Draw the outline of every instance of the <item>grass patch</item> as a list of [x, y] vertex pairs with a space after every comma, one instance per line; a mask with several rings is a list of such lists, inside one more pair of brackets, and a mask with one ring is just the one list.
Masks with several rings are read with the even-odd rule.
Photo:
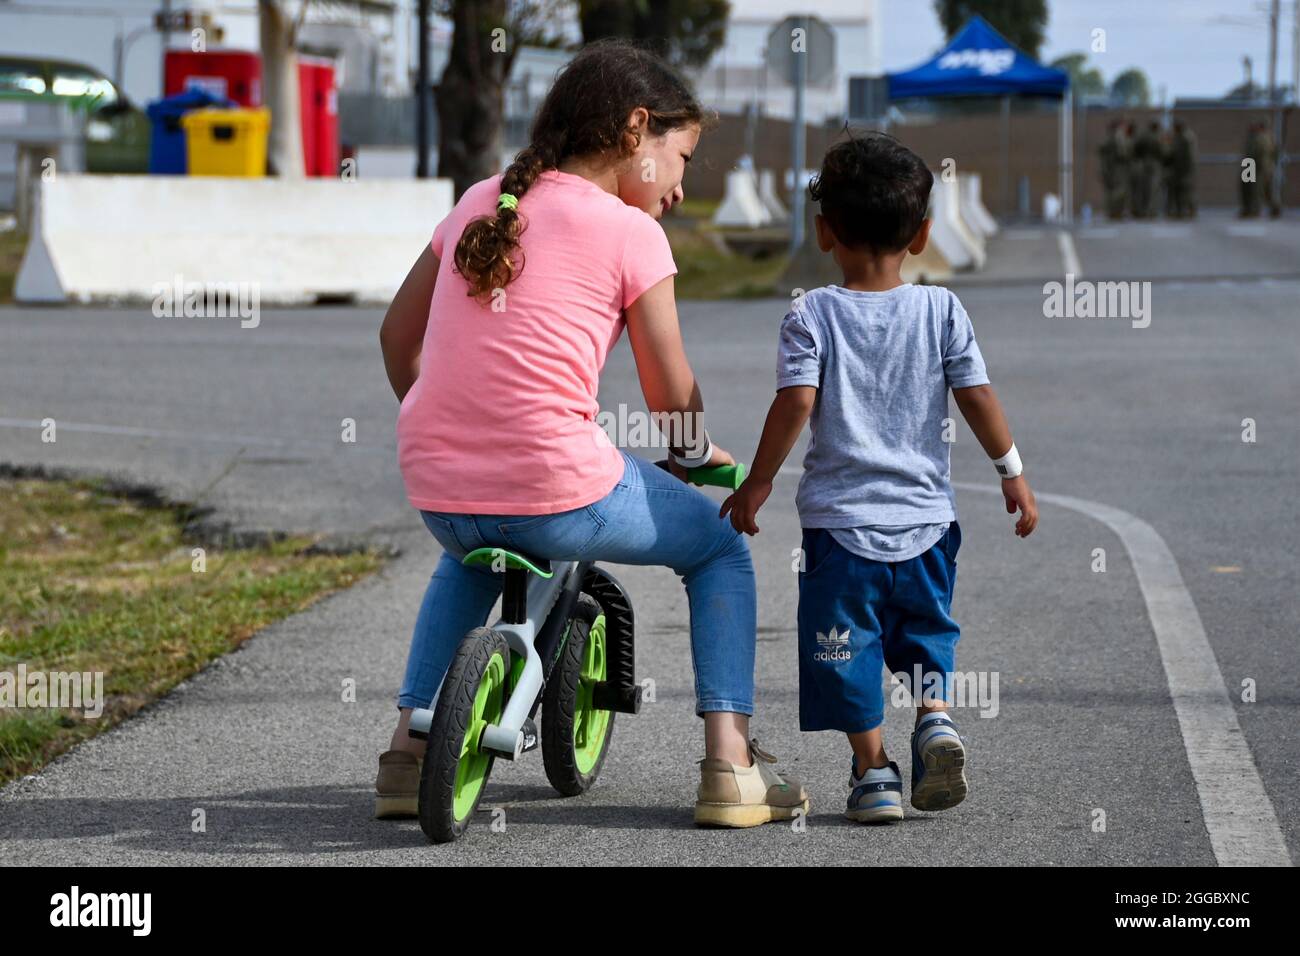
[[719, 199], [711, 199], [693, 198], [689, 196], [674, 208], [670, 219], [665, 220], [665, 224], [679, 217], [688, 220], [710, 221], [721, 203]]
[[76, 709], [0, 707], [0, 784], [37, 769], [78, 742], [115, 725], [270, 624], [303, 609], [324, 595], [349, 586], [378, 568], [384, 558], [371, 550], [342, 554], [308, 553], [312, 538], [290, 538], [241, 549], [205, 549], [203, 571], [195, 571], [194, 543], [182, 535], [188, 507], [152, 503], [98, 481], [0, 477], [0, 672], [8, 672], [14, 691], [20, 663], [32, 672], [100, 672], [103, 676], [103, 713], [95, 719]]
[[16, 277], [27, 242], [27, 236], [15, 230], [0, 231], [0, 304], [12, 303], [13, 299], [13, 291]]
[[724, 248], [704, 229], [664, 222], [678, 271], [675, 282], [675, 293], [678, 298], [707, 300], [757, 298], [777, 295], [776, 283], [784, 270], [787, 258], [784, 254], [755, 258], [736, 254]]

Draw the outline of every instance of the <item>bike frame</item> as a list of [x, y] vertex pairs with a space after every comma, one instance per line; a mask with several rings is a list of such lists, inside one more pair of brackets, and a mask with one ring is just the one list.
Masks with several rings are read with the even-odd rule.
[[[511, 650], [524, 661], [523, 670], [511, 693], [500, 723], [488, 726], [483, 734], [480, 746], [508, 759], [515, 759], [536, 743], [524, 731], [540, 697], [546, 676], [543, 658], [538, 646], [538, 636], [552, 632], [552, 611], [560, 611], [554, 618], [561, 630], [566, 622], [590, 563], [569, 561], [552, 563], [552, 575], [549, 579], [530, 574], [527, 581], [526, 614], [523, 621], [513, 622], [500, 618], [491, 627], [504, 635]], [[416, 737], [426, 737], [430, 731], [441, 687], [428, 707], [413, 709], [410, 720], [410, 734]]]
[[[635, 714], [640, 710], [641, 688], [636, 684], [634, 670], [633, 622], [630, 598], [620, 583], [611, 574], [587, 561], [551, 562], [552, 577], [545, 578], [516, 569], [507, 570], [502, 616], [491, 627], [505, 637], [509, 648], [525, 662], [499, 723], [485, 727], [479, 746], [511, 761], [536, 746], [536, 729], [532, 721], [580, 594], [587, 588], [606, 608], [609, 639], [608, 659], [611, 672], [596, 688], [595, 705], [617, 712]], [[441, 686], [428, 707], [412, 710], [409, 735], [425, 740], [430, 732]], [[526, 580], [526, 593], [521, 620], [510, 620], [512, 591]]]

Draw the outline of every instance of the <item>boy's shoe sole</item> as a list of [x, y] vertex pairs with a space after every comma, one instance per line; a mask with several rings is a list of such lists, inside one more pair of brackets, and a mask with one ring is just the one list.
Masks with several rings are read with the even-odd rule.
[[890, 823], [904, 820], [904, 813], [901, 806], [885, 806], [881, 807], [855, 810], [846, 810], [844, 815], [849, 820], [861, 823]]
[[797, 813], [801, 812], [807, 814], [811, 802], [806, 799], [800, 804], [786, 807], [763, 804], [719, 804], [697, 803], [695, 807], [694, 818], [696, 825], [708, 827], [741, 828], [753, 827], [772, 822], [794, 819]]
[[964, 747], [959, 740], [949, 736], [943, 736], [926, 745], [920, 753], [926, 771], [911, 795], [911, 804], [915, 809], [932, 812], [949, 809], [961, 803], [969, 792], [964, 770], [966, 759]]

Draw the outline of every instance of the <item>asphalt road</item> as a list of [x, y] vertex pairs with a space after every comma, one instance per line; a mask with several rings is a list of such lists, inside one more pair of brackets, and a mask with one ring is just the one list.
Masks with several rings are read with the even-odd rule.
[[[481, 824], [456, 846], [429, 847], [415, 823], [370, 820], [375, 757], [387, 745], [410, 627], [438, 549], [404, 500], [395, 461], [394, 412], [379, 360], [374, 309], [269, 311], [255, 330], [226, 319], [156, 319], [145, 309], [0, 309], [0, 462], [111, 472], [208, 505], [237, 528], [323, 531], [398, 545], [403, 555], [372, 579], [266, 631], [146, 712], [0, 793], [0, 864], [461, 864], [465, 863], [1186, 864], [1288, 861], [1300, 846], [1297, 605], [1298, 466], [1300, 226], [1283, 220], [1240, 234], [1225, 216], [1198, 225], [1095, 225], [1073, 235], [1073, 265], [1083, 278], [1151, 281], [1151, 321], [1045, 317], [1042, 283], [1067, 271], [1067, 250], [1053, 229], [1014, 229], [996, 241], [988, 274], [958, 285], [1041, 504], [1041, 527], [1028, 541], [1014, 537], [987, 460], [962, 422], [952, 456], [964, 537], [954, 612], [963, 629], [957, 667], [998, 676], [997, 715], [966, 708], [955, 715], [969, 741], [971, 796], [959, 808], [880, 829], [842, 821], [848, 751], [838, 736], [798, 732], [794, 636], [797, 456], [766, 509], [753, 548], [760, 583], [756, 736], [813, 791], [807, 825], [721, 833], [690, 824], [702, 730], [693, 713], [686, 601], [669, 570], [616, 567], [637, 602], [639, 676], [654, 679], [657, 699], [635, 717], [620, 717], [602, 779], [588, 796], [564, 800], [549, 791], [537, 752], [515, 765], [498, 762], [483, 807], [506, 809], [504, 833]], [[688, 349], [705, 393], [711, 433], [741, 458], [751, 459], [772, 387], [776, 332], [783, 301], [682, 304]], [[620, 343], [602, 378], [602, 407], [641, 407], [630, 350]], [[910, 715], [900, 708], [887, 717], [886, 746], [905, 769]], [[356, 678], [359, 702], [341, 703], [341, 680]], [[340, 441], [342, 419], [357, 421], [357, 443]], [[39, 422], [57, 421], [57, 441], [43, 444]], [[207, 832], [190, 831], [196, 808], [207, 811]], [[1244, 418], [1256, 421], [1257, 441], [1242, 442]], [[1243, 681], [1257, 685], [1257, 702], [1241, 702]], [[1106, 572], [1092, 571], [1095, 548], [1106, 550]]]

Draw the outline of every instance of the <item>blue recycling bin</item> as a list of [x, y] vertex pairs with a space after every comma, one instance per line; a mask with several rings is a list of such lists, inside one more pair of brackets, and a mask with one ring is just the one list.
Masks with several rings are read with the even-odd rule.
[[200, 89], [191, 88], [173, 96], [152, 102], [145, 108], [151, 123], [151, 133], [149, 157], [149, 173], [164, 175], [186, 175], [187, 169], [186, 134], [180, 122], [182, 116], [188, 111], [209, 106], [235, 106], [232, 102]]

